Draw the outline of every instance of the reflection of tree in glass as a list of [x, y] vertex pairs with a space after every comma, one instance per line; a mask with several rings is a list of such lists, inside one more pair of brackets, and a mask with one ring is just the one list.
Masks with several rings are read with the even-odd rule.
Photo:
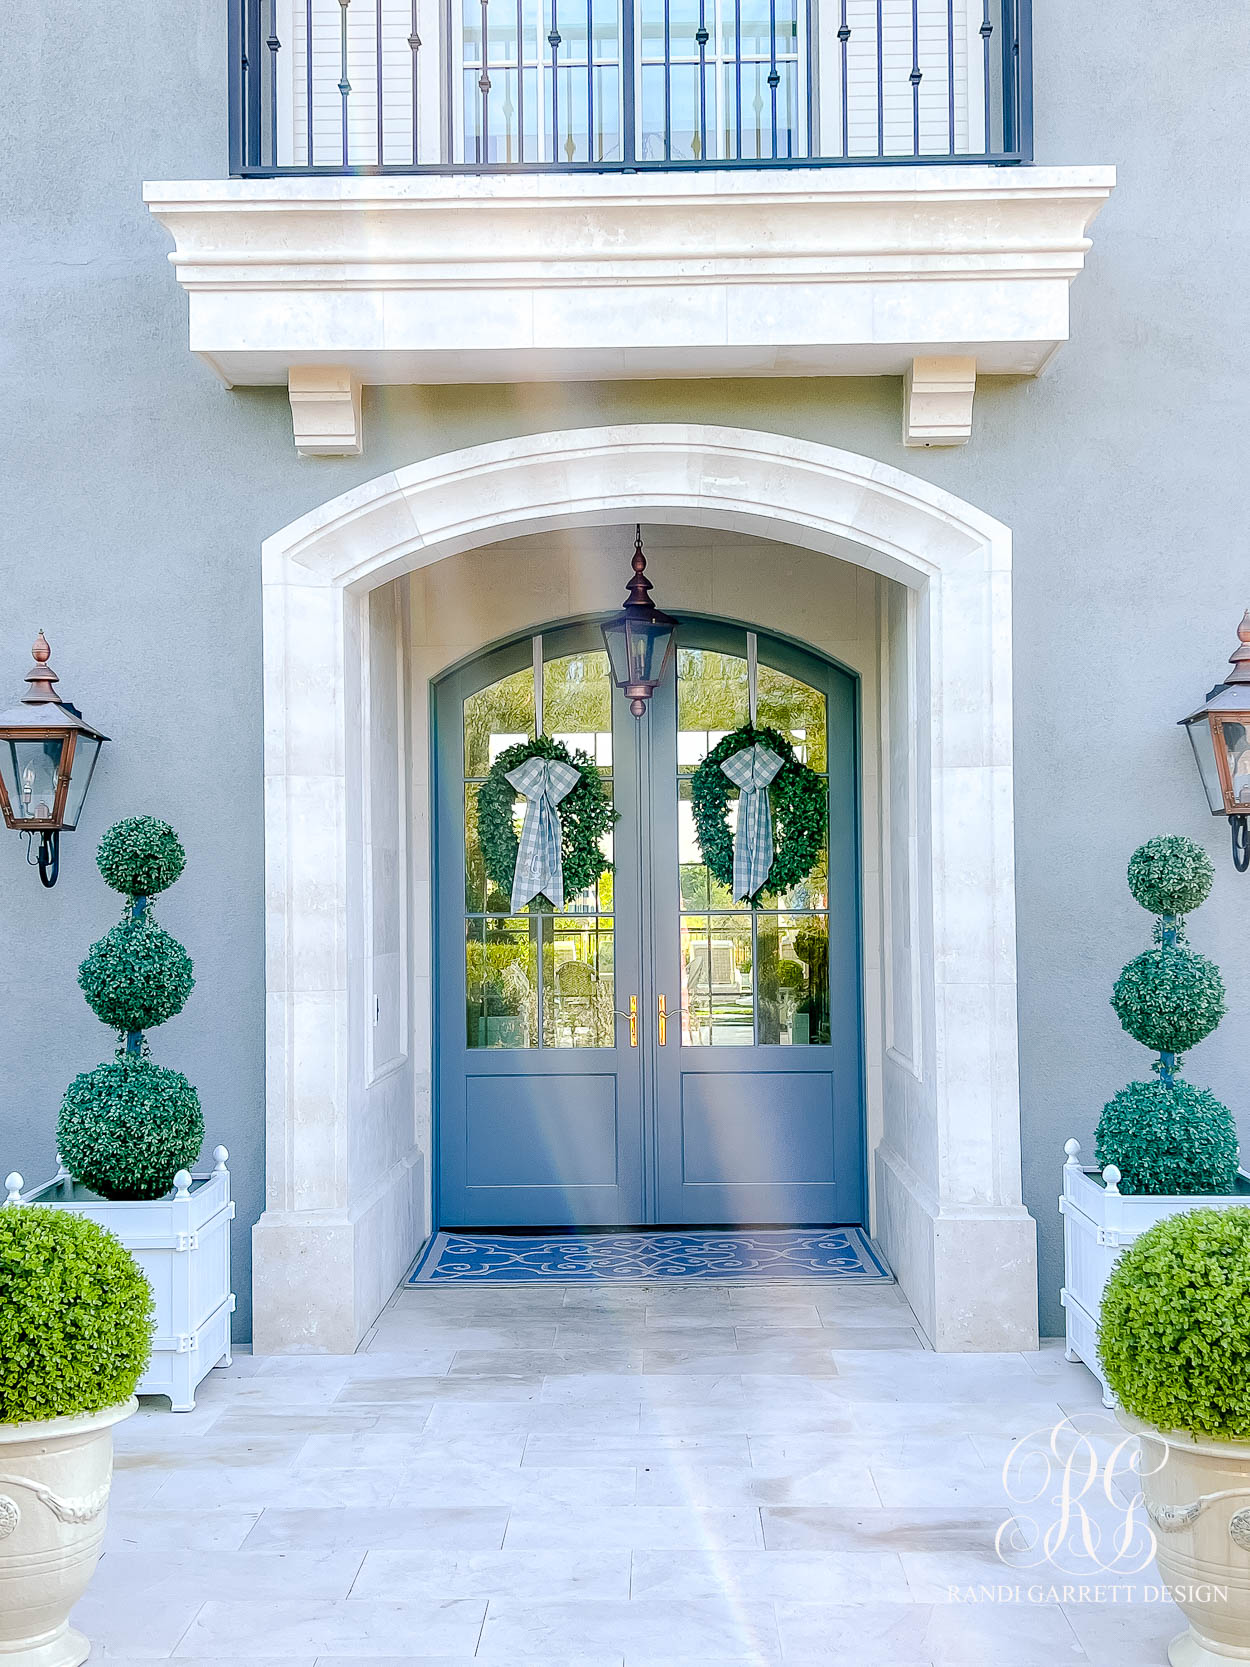
[[492, 763], [491, 736], [534, 737], [535, 706], [532, 668], [527, 668], [505, 678], [470, 696], [464, 702], [465, 773], [467, 777], [485, 777]]

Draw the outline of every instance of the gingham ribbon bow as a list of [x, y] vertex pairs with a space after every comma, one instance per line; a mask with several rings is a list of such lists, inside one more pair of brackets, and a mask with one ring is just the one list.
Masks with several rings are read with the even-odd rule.
[[530, 900], [542, 893], [558, 911], [564, 904], [562, 857], [562, 826], [557, 806], [580, 781], [580, 771], [569, 762], [533, 756], [508, 773], [506, 779], [527, 800], [511, 894], [511, 910], [518, 914]]
[[773, 862], [774, 842], [768, 785], [782, 767], [783, 760], [765, 746], [757, 744], [733, 754], [722, 762], [721, 770], [740, 790], [733, 854], [732, 894], [735, 900], [745, 900], [754, 896], [765, 883]]

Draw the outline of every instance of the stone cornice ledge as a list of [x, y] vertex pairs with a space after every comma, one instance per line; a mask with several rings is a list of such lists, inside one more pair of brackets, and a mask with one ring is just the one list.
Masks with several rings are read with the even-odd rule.
[[1111, 167], [968, 167], [733, 171], [694, 174], [327, 177], [147, 184], [144, 201], [176, 241], [171, 260], [191, 302], [191, 347], [230, 384], [286, 384], [291, 366], [331, 366], [362, 383], [552, 380], [568, 377], [903, 374], [919, 355], [974, 358], [977, 374], [1036, 374], [1068, 334], [1068, 290], [1089, 249], [1088, 228], [1115, 184]]

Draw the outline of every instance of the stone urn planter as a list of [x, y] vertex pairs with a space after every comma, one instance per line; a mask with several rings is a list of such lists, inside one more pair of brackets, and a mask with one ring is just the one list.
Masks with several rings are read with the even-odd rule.
[[137, 1408], [133, 1390], [148, 1362], [153, 1321], [152, 1293], [136, 1263], [116, 1238], [93, 1221], [71, 1213], [9, 1202], [0, 1207], [0, 1662], [6, 1667], [77, 1667], [90, 1653], [89, 1641], [69, 1627], [69, 1615], [93, 1575], [103, 1537], [112, 1473], [114, 1427]]
[[1250, 1442], [1202, 1440], [1182, 1432], [1160, 1430], [1120, 1410], [1116, 1417], [1124, 1428], [1138, 1437], [1141, 1448], [1141, 1482], [1146, 1511], [1156, 1537], [1156, 1560], [1163, 1579], [1190, 1626], [1170, 1644], [1169, 1659], [1174, 1667], [1208, 1667], [1250, 1659]]
[[1245, 1319], [1250, 1309], [1250, 1208], [1224, 1210], [1200, 1209], [1157, 1223], [1125, 1250], [1109, 1278], [1102, 1308], [1100, 1354], [1108, 1383], [1121, 1402], [1118, 1422], [1139, 1441], [1142, 1500], [1153, 1532], [1158, 1570], [1190, 1627], [1168, 1647], [1172, 1667], [1209, 1667], [1250, 1659], [1250, 1340]]
[[105, 1526], [112, 1471], [114, 1425], [132, 1414], [138, 1402], [132, 1398], [92, 1414], [0, 1424], [0, 1661], [13, 1667], [76, 1667], [90, 1655], [89, 1640], [69, 1626], [69, 1614], [84, 1592], [96, 1567]]

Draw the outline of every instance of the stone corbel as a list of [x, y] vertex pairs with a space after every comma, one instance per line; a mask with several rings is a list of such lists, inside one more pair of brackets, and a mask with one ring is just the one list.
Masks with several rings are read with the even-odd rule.
[[342, 366], [292, 365], [288, 373], [288, 388], [297, 453], [303, 456], [340, 456], [359, 455], [363, 448], [360, 380], [348, 369]]
[[928, 356], [914, 358], [904, 376], [903, 419], [903, 444], [909, 448], [964, 445], [971, 437], [973, 408], [976, 380], [976, 358], [969, 356]]

